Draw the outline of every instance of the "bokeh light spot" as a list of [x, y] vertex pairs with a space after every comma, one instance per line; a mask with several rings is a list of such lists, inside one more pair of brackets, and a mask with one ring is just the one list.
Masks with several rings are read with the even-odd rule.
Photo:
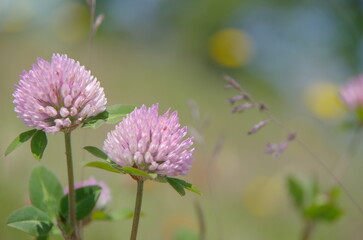
[[246, 209], [252, 214], [259, 217], [264, 217], [273, 214], [277, 209], [283, 198], [283, 185], [280, 179], [273, 177], [258, 177], [249, 182], [245, 189], [243, 196], [243, 202]]
[[251, 57], [252, 53], [252, 41], [248, 34], [243, 31], [239, 29], [225, 29], [216, 33], [211, 37], [210, 42], [210, 54], [214, 61], [215, 61], [220, 65], [231, 68], [236, 68], [246, 64]]
[[341, 118], [345, 113], [344, 107], [342, 102], [339, 97], [338, 93], [339, 89], [336, 85], [326, 82], [322, 82], [314, 84], [305, 90], [304, 95], [305, 102], [309, 109], [318, 117], [322, 119], [334, 119]]

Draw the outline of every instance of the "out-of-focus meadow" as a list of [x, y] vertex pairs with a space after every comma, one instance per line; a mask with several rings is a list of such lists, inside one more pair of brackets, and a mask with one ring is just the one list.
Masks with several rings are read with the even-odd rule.
[[[320, 157], [324, 160], [332, 171], [336, 171], [352, 134], [340, 127], [348, 115], [336, 94], [339, 86], [349, 78], [362, 72], [363, 61], [363, 7], [359, 1], [352, 0], [300, 1], [276, 0], [269, 1], [237, 0], [166, 1], [162, 0], [120, 0], [97, 1], [96, 14], [104, 13], [104, 21], [96, 34], [91, 47], [89, 39], [89, 10], [85, 1], [37, 0], [0, 0], [0, 104], [1, 108], [0, 165], [0, 240], [33, 239], [27, 235], [6, 226], [7, 215], [28, 202], [28, 180], [32, 167], [42, 164], [54, 172], [66, 186], [66, 167], [62, 134], [48, 137], [48, 147], [40, 163], [31, 156], [28, 143], [7, 157], [3, 154], [8, 144], [20, 133], [28, 129], [15, 116], [12, 93], [22, 71], [29, 70], [38, 57], [49, 60], [52, 53], [63, 53], [85, 65], [101, 83], [110, 105], [122, 103], [135, 105], [159, 103], [163, 111], [170, 107], [179, 112], [181, 124], [188, 126], [196, 136], [195, 162], [191, 171], [184, 178], [201, 188], [202, 196], [189, 193], [183, 198], [165, 184], [147, 182], [139, 235], [139, 239], [192, 239], [193, 232], [197, 233], [199, 228], [196, 204], [200, 205], [204, 216], [208, 240], [233, 240], [298, 239], [303, 225], [288, 196], [285, 179], [289, 175], [296, 175], [303, 178], [315, 176], [323, 187], [328, 188], [336, 183], [331, 176], [298, 145], [293, 142], [280, 157], [274, 159], [263, 152], [266, 142], [282, 142], [288, 133], [275, 124], [268, 124], [262, 131], [250, 136], [246, 134], [253, 125], [266, 117], [254, 109], [233, 115], [227, 99], [234, 95], [233, 90], [224, 90], [223, 74], [231, 75], [255, 98], [262, 101]], [[81, 148], [87, 145], [102, 147], [106, 134], [114, 126], [106, 125], [97, 130], [78, 129], [74, 133], [73, 143], [77, 181], [92, 176], [108, 184], [112, 191], [113, 201], [109, 209], [134, 208], [135, 185], [131, 178], [81, 166], [85, 162], [95, 159]], [[341, 202], [345, 212], [343, 218], [334, 223], [318, 225], [314, 239], [361, 239], [363, 217], [344, 193]], [[114, 222], [95, 222], [85, 229], [85, 239], [128, 239], [132, 220], [122, 220]], [[360, 151], [351, 159], [342, 181], [358, 203], [363, 207], [363, 190], [361, 186], [363, 166]], [[217, 145], [222, 149], [214, 154]]]

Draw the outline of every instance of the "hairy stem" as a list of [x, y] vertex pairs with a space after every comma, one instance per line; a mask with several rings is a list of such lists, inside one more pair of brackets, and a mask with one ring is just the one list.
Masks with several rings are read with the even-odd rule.
[[130, 240], [136, 240], [140, 216], [141, 210], [142, 200], [143, 192], [143, 188], [144, 180], [137, 179], [137, 193], [135, 205], [133, 220], [131, 235]]
[[72, 240], [81, 240], [76, 219], [75, 198], [74, 180], [73, 165], [72, 155], [71, 142], [71, 133], [69, 132], [65, 132], [65, 145], [66, 149], [67, 167], [68, 179], [69, 199], [68, 197], [69, 203], [68, 201], [69, 207], [69, 214], [70, 223], [73, 229], [73, 231], [69, 239]]

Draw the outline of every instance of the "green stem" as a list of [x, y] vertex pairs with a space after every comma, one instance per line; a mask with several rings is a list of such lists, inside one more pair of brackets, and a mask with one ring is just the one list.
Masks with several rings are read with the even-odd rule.
[[301, 240], [307, 240], [311, 239], [311, 237], [315, 229], [315, 222], [311, 221], [307, 221], [303, 230], [302, 236]]
[[68, 197], [69, 203], [69, 215], [70, 223], [72, 227], [73, 231], [69, 239], [72, 240], [81, 240], [80, 236], [79, 235], [78, 227], [76, 219], [75, 198], [74, 178], [73, 169], [72, 151], [71, 144], [71, 133], [69, 132], [65, 132], [65, 145], [66, 151], [67, 165], [68, 179], [69, 199]]
[[139, 179], [137, 181], [137, 194], [136, 199], [134, 212], [132, 229], [131, 234], [130, 240], [136, 240], [139, 222], [141, 210], [142, 201], [143, 191], [143, 187], [144, 181]]

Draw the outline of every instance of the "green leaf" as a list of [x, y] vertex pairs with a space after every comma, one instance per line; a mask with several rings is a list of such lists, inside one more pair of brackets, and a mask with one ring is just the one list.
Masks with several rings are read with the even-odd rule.
[[91, 216], [91, 219], [94, 220], [111, 220], [109, 215], [106, 213], [102, 211], [94, 211]]
[[180, 181], [180, 184], [184, 186], [184, 188], [199, 195], [201, 195], [201, 194], [200, 190], [193, 185], [183, 180], [179, 179], [176, 180]]
[[45, 132], [41, 130], [37, 130], [33, 136], [31, 142], [31, 150], [35, 159], [40, 160], [42, 157], [45, 149], [47, 145], [47, 137]]
[[[96, 211], [92, 213], [92, 220], [103, 220], [112, 221], [124, 219], [131, 219], [133, 216], [133, 210], [129, 209], [123, 209], [121, 210], [116, 212], [110, 213], [106, 213], [102, 211]], [[140, 214], [143, 215], [143, 213]]]
[[92, 146], [87, 146], [83, 148], [88, 151], [90, 153], [98, 158], [99, 158], [107, 162], [110, 166], [119, 171], [124, 173], [121, 166], [120, 166], [108, 158], [107, 154], [103, 152], [103, 151], [96, 147]]
[[[110, 213], [109, 215], [112, 220], [114, 220], [129, 219], [133, 218], [134, 214], [134, 211], [130, 209], [122, 209], [122, 210]], [[140, 216], [144, 216], [144, 214], [145, 213], [141, 212]]]
[[[98, 186], [87, 186], [75, 190], [76, 208], [76, 218], [77, 220], [81, 220], [88, 216], [92, 211], [98, 199], [101, 192], [101, 188]], [[60, 207], [60, 211], [61, 215], [67, 219], [68, 217], [68, 200], [69, 196], [67, 193], [61, 200]]]
[[307, 208], [304, 213], [307, 217], [315, 221], [322, 221], [331, 222], [338, 219], [343, 213], [342, 209], [334, 204], [330, 203], [326, 204], [318, 205], [315, 204]]
[[135, 106], [127, 105], [112, 105], [114, 106], [109, 106], [105, 111], [97, 115], [86, 120], [82, 126], [82, 128], [90, 128], [95, 129], [102, 125], [104, 123], [113, 124], [118, 122], [122, 120], [124, 117], [135, 109]]
[[287, 178], [288, 189], [291, 197], [295, 205], [299, 208], [303, 208], [304, 200], [304, 189], [297, 179], [291, 176]]
[[52, 220], [47, 214], [40, 210], [34, 207], [28, 206], [15, 211], [8, 219], [6, 224], [9, 226], [15, 228], [28, 233], [34, 236], [46, 236], [49, 232], [53, 226]]
[[331, 200], [332, 202], [336, 202], [339, 198], [341, 196], [341, 192], [340, 188], [336, 187], [334, 187], [330, 189], [330, 194]]
[[186, 195], [185, 194], [185, 191], [183, 185], [178, 181], [174, 178], [171, 178], [167, 177], [166, 179], [169, 184], [182, 196]]
[[40, 166], [33, 169], [30, 177], [29, 184], [29, 188], [30, 198], [32, 205], [43, 211], [49, 215], [54, 221], [57, 217], [58, 213], [58, 208], [60, 200], [63, 196], [63, 190], [61, 185], [55, 175], [50, 171], [42, 166]]
[[153, 179], [153, 177], [149, 174], [139, 169], [131, 167], [122, 167], [122, 170], [126, 173], [133, 175], [149, 178]]
[[107, 119], [106, 120], [107, 123], [110, 124], [118, 123], [120, 121], [128, 114], [132, 112], [135, 108], [135, 106], [127, 105], [114, 105], [107, 108], [108, 115], [109, 114]]
[[37, 130], [35, 129], [34, 129], [22, 133], [14, 139], [8, 147], [5, 152], [5, 156], [6, 156], [16, 149], [18, 147], [23, 143], [27, 141], [34, 135]]
[[117, 169], [106, 163], [102, 162], [91, 162], [84, 165], [85, 166], [99, 168], [104, 170], [117, 173], [121, 173], [121, 171]]
[[92, 146], [87, 146], [83, 148], [93, 155], [98, 158], [105, 160], [109, 159], [108, 158], [107, 154], [103, 152], [103, 151], [96, 147]]
[[109, 115], [109, 114], [106, 109], [104, 112], [102, 112], [95, 116], [88, 119], [83, 123], [82, 128], [90, 128], [95, 129], [102, 125], [105, 122]]
[[193, 185], [183, 180], [176, 178], [166, 177], [168, 178], [166, 178], [170, 185], [170, 181], [175, 182], [173, 183], [178, 183], [180, 185], [184, 188], [199, 195], [201, 194], [200, 190]]

